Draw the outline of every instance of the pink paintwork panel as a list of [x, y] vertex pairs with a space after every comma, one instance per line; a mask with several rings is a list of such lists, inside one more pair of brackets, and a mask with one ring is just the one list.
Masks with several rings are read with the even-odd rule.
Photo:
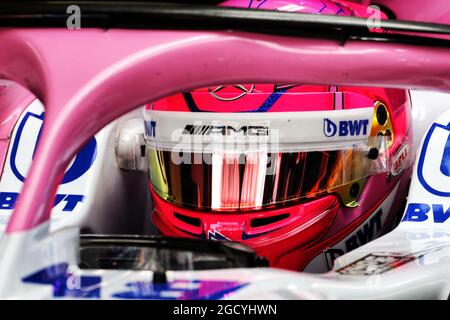
[[25, 109], [35, 98], [32, 93], [16, 83], [6, 80], [0, 80], [0, 178], [2, 174], [4, 163], [6, 158], [11, 135], [14, 127], [21, 114]]
[[149, 31], [84, 29], [80, 30], [35, 30], [17, 29], [0, 31], [0, 41], [5, 49], [0, 51], [0, 74], [24, 85], [41, 98], [46, 107], [46, 119], [36, 157], [13, 215], [7, 229], [9, 233], [31, 229], [49, 219], [51, 206], [57, 186], [66, 166], [79, 148], [94, 134], [112, 120], [142, 104], [175, 93], [205, 86], [224, 83], [266, 83], [270, 82], [287, 83], [335, 84], [425, 88], [450, 91], [450, 48], [423, 48], [406, 45], [349, 41], [343, 47], [331, 40], [318, 40], [232, 32]]
[[430, 1], [416, 0], [376, 0], [378, 1], [373, 1], [390, 9], [395, 14], [397, 19], [402, 20], [407, 20], [421, 22], [430, 22], [435, 23], [450, 24], [450, 4], [448, 0], [434, 0]]
[[[333, 110], [335, 106], [343, 103], [347, 109], [364, 108], [372, 106], [374, 101], [362, 95], [351, 92], [347, 92], [341, 96], [336, 96], [329, 91], [329, 86], [305, 86], [299, 85], [286, 90], [283, 94], [280, 93], [277, 100], [267, 112], [284, 112]], [[190, 93], [194, 104], [200, 111], [215, 112], [242, 112], [253, 111], [259, 108], [273, 93], [274, 85], [270, 86], [270, 91], [263, 92], [259, 91], [260, 85], [255, 85], [254, 89], [241, 98], [232, 101], [232, 103], [228, 100], [220, 100], [224, 98], [231, 98], [241, 94], [242, 91], [229, 94], [223, 92], [211, 94], [207, 91], [199, 92], [194, 91]], [[182, 93], [158, 100], [152, 103], [147, 104], [148, 109], [163, 111], [179, 111], [190, 112], [189, 107]], [[247, 85], [247, 89], [252, 87]]]
[[273, 10], [291, 12], [295, 12], [313, 14], [346, 16], [367, 17], [369, 16], [371, 11], [367, 11], [367, 7], [354, 2], [338, 0], [340, 1], [322, 0], [305, 0], [301, 1], [295, 0], [269, 0], [263, 1], [241, 0], [226, 0], [219, 5], [222, 6], [242, 8], [247, 8], [267, 10]]

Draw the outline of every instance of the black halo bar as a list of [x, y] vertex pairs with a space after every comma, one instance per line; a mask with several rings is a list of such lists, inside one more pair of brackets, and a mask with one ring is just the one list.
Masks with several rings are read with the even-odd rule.
[[[69, 1], [0, 1], [0, 27], [47, 27], [66, 28], [66, 23], [70, 14], [66, 12], [68, 7], [75, 4], [80, 7], [81, 15], [81, 28], [99, 28], [106, 29], [115, 28], [138, 29], [195, 30], [231, 30], [279, 35], [334, 39], [343, 43], [347, 40], [358, 40], [402, 43], [431, 46], [450, 47], [450, 40], [435, 37], [425, 36], [424, 33], [438, 35], [450, 35], [450, 25], [406, 21], [388, 20], [379, 20], [379, 26], [384, 32], [373, 32], [369, 30], [370, 20], [355, 17], [322, 15], [272, 11], [241, 8], [219, 7], [212, 5], [205, 5], [206, 1], [186, 1], [182, 3], [173, 0], [164, 2], [160, 1], [80, 1], [73, 0]], [[221, 1], [210, 1], [215, 4]]]

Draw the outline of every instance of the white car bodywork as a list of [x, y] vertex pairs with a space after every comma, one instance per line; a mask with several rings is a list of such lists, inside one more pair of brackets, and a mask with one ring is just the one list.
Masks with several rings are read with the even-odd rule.
[[[147, 233], [150, 224], [147, 220], [151, 210], [148, 201], [146, 174], [138, 170], [134, 172], [121, 170], [117, 162], [116, 152], [136, 152], [133, 148], [123, 151], [118, 143], [120, 129], [130, 124], [128, 120], [142, 117], [141, 111], [137, 110], [111, 123], [96, 135], [96, 154], [89, 169], [77, 179], [60, 186], [57, 193], [62, 195], [53, 210], [51, 221], [29, 232], [18, 232], [10, 235], [4, 234], [0, 242], [0, 297], [14, 299], [80, 298], [165, 299], [414, 299], [448, 299], [450, 289], [450, 179], [442, 163], [450, 164], [450, 95], [432, 92], [412, 91], [414, 133], [417, 155], [406, 209], [402, 223], [392, 232], [338, 258], [332, 271], [322, 274], [299, 273], [270, 268], [235, 269], [204, 271], [167, 271], [168, 283], [164, 285], [153, 285], [151, 271], [80, 270], [77, 266], [80, 225], [96, 233]], [[0, 192], [19, 193], [22, 184], [11, 167], [11, 152], [9, 152], [0, 184]], [[23, 152], [16, 167], [25, 176], [31, 160], [33, 145], [24, 145], [16, 152]], [[3, 230], [12, 212], [11, 208], [0, 203], [0, 220]], [[42, 113], [42, 106], [36, 99], [17, 122], [21, 123], [26, 112]], [[140, 212], [149, 212], [145, 217], [130, 217], [130, 204], [137, 205]], [[83, 201], [74, 201], [80, 198], [67, 198], [68, 195], [82, 195]], [[15, 126], [11, 141], [15, 140], [19, 126]], [[28, 129], [36, 135], [38, 123]], [[129, 139], [133, 143], [133, 134], [127, 137], [122, 135], [120, 139]], [[137, 169], [142, 168], [143, 163], [133, 163]], [[45, 231], [48, 227], [51, 231], [47, 236]]]

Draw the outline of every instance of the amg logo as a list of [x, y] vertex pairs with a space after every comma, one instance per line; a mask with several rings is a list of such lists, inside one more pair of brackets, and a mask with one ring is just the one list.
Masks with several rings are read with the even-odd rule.
[[239, 128], [235, 128], [231, 126], [226, 126], [204, 125], [186, 125], [182, 133], [182, 134], [199, 135], [223, 135], [223, 136], [240, 134], [246, 136], [269, 136], [269, 128], [266, 126], [243, 126]]

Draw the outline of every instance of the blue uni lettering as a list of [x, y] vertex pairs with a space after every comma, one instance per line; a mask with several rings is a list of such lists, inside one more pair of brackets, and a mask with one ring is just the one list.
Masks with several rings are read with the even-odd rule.
[[61, 263], [59, 264], [55, 264], [39, 270], [23, 278], [22, 281], [27, 284], [52, 285], [53, 297], [65, 297], [88, 298], [100, 298], [101, 294], [101, 276], [92, 276], [82, 275], [78, 276], [70, 273], [68, 270], [68, 263]]
[[[55, 198], [54, 207], [61, 203], [65, 203], [64, 208], [63, 206], [62, 211], [69, 212], [73, 211], [76, 207], [79, 202], [83, 202], [84, 198], [84, 195], [68, 194], [57, 194]], [[0, 192], [0, 210], [10, 210], [14, 209], [15, 204], [20, 193], [10, 192]]]
[[430, 205], [421, 203], [410, 203], [407, 208], [403, 221], [418, 222], [426, 221], [429, 217], [428, 213], [432, 210], [433, 218], [434, 223], [443, 223], [447, 221], [450, 217], [450, 206], [445, 210], [443, 204], [434, 204]]
[[147, 281], [140, 281], [130, 282], [126, 284], [127, 288], [122, 291], [112, 295], [113, 298], [128, 299], [135, 299], [142, 300], [146, 299], [169, 300], [217, 300], [226, 297], [230, 294], [248, 285], [248, 284], [235, 281], [197, 280], [176, 280], [161, 284], [157, 284]]

